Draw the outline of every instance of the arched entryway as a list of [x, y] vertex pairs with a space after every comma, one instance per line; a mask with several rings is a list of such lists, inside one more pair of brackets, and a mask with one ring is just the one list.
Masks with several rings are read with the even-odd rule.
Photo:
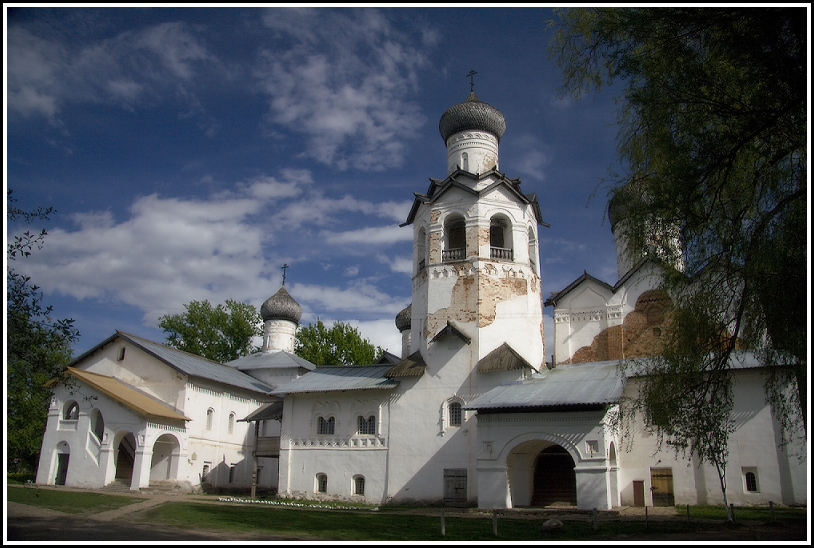
[[57, 445], [56, 452], [56, 468], [54, 484], [57, 485], [65, 485], [69, 466], [70, 452], [70, 447], [66, 442], [62, 441]]
[[132, 481], [135, 458], [136, 446], [136, 441], [133, 433], [128, 433], [121, 438], [116, 447], [116, 466], [115, 481], [123, 483], [129, 486]]
[[170, 434], [162, 434], [156, 441], [153, 446], [153, 451], [151, 463], [150, 481], [161, 481], [175, 478], [177, 471], [178, 460], [180, 445], [176, 437]]
[[553, 445], [542, 450], [537, 456], [534, 468], [534, 479], [531, 502], [531, 506], [577, 506], [576, 476], [574, 470], [575, 464], [573, 459], [566, 449], [558, 445]]
[[576, 505], [576, 480], [574, 460], [565, 448], [553, 441], [542, 439], [532, 439], [516, 444], [509, 453], [506, 461], [512, 507], [544, 506], [553, 504]]

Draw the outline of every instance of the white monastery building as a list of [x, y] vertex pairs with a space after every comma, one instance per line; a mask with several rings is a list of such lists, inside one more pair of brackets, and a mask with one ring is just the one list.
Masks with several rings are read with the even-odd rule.
[[[286, 498], [353, 499], [378, 504], [418, 501], [495, 508], [565, 505], [602, 509], [633, 505], [722, 504], [716, 470], [658, 451], [655, 437], [640, 424], [634, 425], [634, 444], [623, 447], [608, 418], [622, 396], [635, 394], [637, 379], [622, 377], [617, 366], [623, 358], [649, 356], [662, 333], [667, 297], [657, 291], [659, 271], [655, 262], [628, 257], [623, 241], [618, 240], [619, 280], [612, 286], [586, 274], [544, 301], [541, 294], [538, 229], [545, 226], [536, 195], [522, 192], [520, 179], [510, 179], [499, 170], [499, 143], [507, 127], [502, 113], [471, 93], [465, 101], [450, 107], [439, 120], [447, 151], [447, 173], [416, 196], [405, 224], [413, 229], [412, 303], [395, 318], [403, 340], [401, 357], [385, 354], [378, 364], [316, 367], [292, 353], [302, 309], [283, 287], [260, 307], [266, 332], [261, 351], [223, 365], [119, 331], [75, 360], [69, 369], [70, 383], [55, 385], [36, 483], [101, 488], [118, 482], [136, 491], [166, 482], [183, 489], [269, 489]], [[733, 365], [738, 428], [730, 439], [727, 497], [733, 504], [807, 504], [807, 467], [780, 442], [780, 428], [765, 400], [759, 364], [746, 353]], [[554, 307], [554, 359], [546, 365], [542, 306]], [[625, 217], [611, 203], [610, 216], [614, 230]]]

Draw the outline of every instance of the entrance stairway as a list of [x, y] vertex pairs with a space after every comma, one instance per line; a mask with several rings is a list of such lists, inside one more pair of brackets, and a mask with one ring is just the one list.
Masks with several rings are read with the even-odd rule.
[[130, 491], [130, 478], [127, 479], [116, 479], [110, 483], [100, 489], [107, 493], [115, 494], [120, 493], [134, 493], [138, 491]]
[[187, 482], [181, 482], [170, 480], [163, 481], [150, 481], [149, 487], [140, 489], [143, 494], [159, 495], [182, 495], [191, 493], [192, 491], [191, 485]]

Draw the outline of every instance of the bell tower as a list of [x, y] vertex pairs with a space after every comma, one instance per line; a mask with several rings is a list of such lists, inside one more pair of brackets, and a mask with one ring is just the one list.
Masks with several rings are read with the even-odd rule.
[[[419, 351], [432, 369], [432, 363], [468, 362], [469, 372], [487, 355], [505, 344], [536, 370], [545, 363], [537, 226], [544, 225], [536, 196], [522, 193], [519, 179], [508, 179], [499, 169], [499, 143], [506, 128], [505, 118], [497, 108], [480, 101], [472, 90], [466, 100], [449, 108], [440, 118], [439, 129], [447, 149], [447, 175], [444, 180], [431, 178], [427, 193], [417, 193], [407, 220], [402, 226], [414, 225], [414, 245], [410, 343], [412, 352]], [[447, 357], [432, 360], [433, 347], [447, 335], [456, 336], [465, 347], [452, 362]]]

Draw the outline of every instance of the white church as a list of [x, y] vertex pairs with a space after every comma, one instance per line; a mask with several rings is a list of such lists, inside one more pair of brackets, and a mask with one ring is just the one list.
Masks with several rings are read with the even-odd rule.
[[[537, 228], [545, 226], [536, 195], [522, 193], [520, 179], [509, 179], [499, 169], [499, 143], [507, 126], [501, 112], [472, 94], [442, 115], [439, 129], [447, 148], [447, 175], [417, 194], [404, 226], [413, 226], [412, 302], [394, 321], [403, 338], [400, 358], [386, 353], [378, 364], [316, 367], [292, 352], [302, 309], [284, 287], [261, 305], [265, 334], [261, 351], [222, 365], [119, 331], [73, 361], [68, 370], [69, 382], [54, 385], [36, 483], [100, 488], [120, 484], [134, 491], [167, 484], [190, 490], [273, 490], [279, 497], [363, 501], [376, 504], [417, 502], [495, 508], [565, 505], [583, 508], [723, 503], [716, 470], [657, 449], [656, 439], [640, 424], [634, 425], [634, 444], [624, 448], [609, 419], [622, 396], [635, 394], [637, 379], [621, 377], [617, 366], [621, 359], [649, 355], [663, 332], [665, 296], [657, 291], [659, 271], [653, 262], [630, 257], [622, 240], [617, 238], [619, 279], [613, 286], [586, 274], [544, 300], [541, 293]], [[734, 365], [736, 431], [730, 439], [727, 498], [733, 504], [807, 504], [808, 466], [780, 442], [780, 428], [765, 400], [759, 364], [746, 353]], [[554, 359], [546, 365], [542, 306], [554, 307]], [[610, 206], [612, 229], [625, 219]]]

